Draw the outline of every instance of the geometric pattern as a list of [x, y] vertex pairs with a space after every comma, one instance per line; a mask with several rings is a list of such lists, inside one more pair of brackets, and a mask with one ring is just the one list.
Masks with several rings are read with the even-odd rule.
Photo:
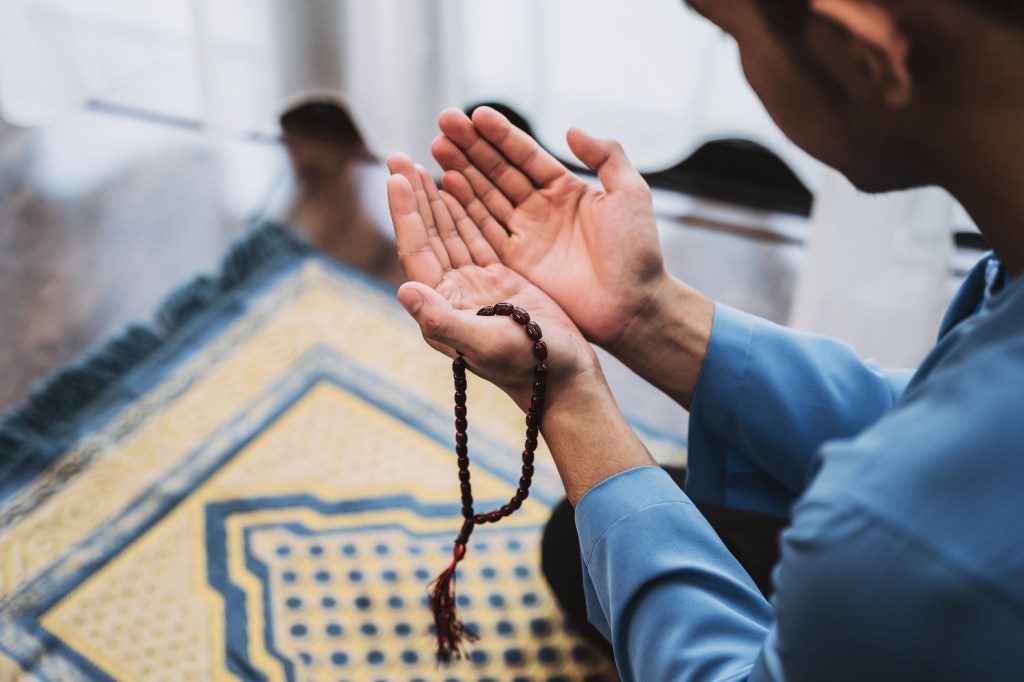
[[[299, 256], [256, 284], [231, 293], [108, 393], [50, 466], [0, 498], [0, 679], [14, 679], [27, 672], [41, 679], [212, 680], [615, 680], [614, 667], [567, 627], [539, 569], [539, 534], [562, 489], [546, 448], [539, 448], [532, 495], [521, 511], [498, 526], [479, 528], [460, 571], [459, 596], [463, 617], [481, 636], [469, 659], [440, 670], [434, 664], [425, 586], [447, 563], [461, 518], [452, 449], [450, 363], [428, 348], [390, 291], [318, 256]], [[523, 417], [502, 393], [471, 376], [473, 488], [482, 508], [508, 499], [515, 487]], [[647, 444], [654, 452], [678, 447], [648, 433]]]

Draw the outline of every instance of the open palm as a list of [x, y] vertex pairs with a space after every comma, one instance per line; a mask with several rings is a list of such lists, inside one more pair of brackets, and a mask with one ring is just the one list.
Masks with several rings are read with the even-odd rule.
[[387, 189], [401, 263], [410, 281], [400, 289], [399, 297], [417, 318], [429, 344], [453, 358], [457, 349], [465, 355], [469, 368], [514, 395], [519, 389], [528, 389], [533, 380], [529, 370], [536, 362], [523, 331], [506, 319], [476, 316], [479, 308], [506, 301], [526, 309], [543, 330], [550, 357], [551, 374], [556, 377], [587, 368], [595, 362], [593, 352], [569, 317], [551, 298], [517, 272], [502, 264], [494, 249], [456, 199], [438, 191], [428, 174], [403, 155], [395, 155], [388, 160], [392, 175]]
[[460, 202], [502, 262], [551, 295], [590, 340], [607, 347], [614, 344], [653, 295], [665, 274], [648, 187], [616, 142], [598, 140], [574, 129], [567, 136], [571, 147], [580, 160], [596, 171], [605, 190], [590, 186], [567, 169], [497, 111], [483, 106], [474, 113], [472, 120], [457, 110], [445, 110], [439, 121], [444, 136], [436, 140], [431, 151], [444, 169], [443, 186]]

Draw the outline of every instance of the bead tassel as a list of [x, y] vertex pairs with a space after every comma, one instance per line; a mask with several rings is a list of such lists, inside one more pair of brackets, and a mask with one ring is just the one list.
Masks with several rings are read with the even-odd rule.
[[450, 564], [431, 584], [429, 596], [429, 605], [432, 612], [437, 638], [437, 662], [447, 664], [453, 659], [461, 659], [464, 654], [463, 640], [471, 642], [477, 640], [477, 635], [465, 628], [457, 610], [456, 599], [456, 577], [457, 565], [466, 555], [466, 545], [457, 542], [454, 547], [453, 558]]
[[525, 329], [538, 362], [534, 370], [533, 394], [526, 417], [526, 439], [522, 456], [523, 464], [518, 488], [508, 503], [499, 508], [486, 513], [474, 513], [469, 468], [466, 397], [466, 362], [459, 352], [452, 365], [455, 389], [456, 451], [462, 500], [463, 525], [454, 544], [453, 557], [449, 565], [430, 585], [428, 602], [433, 615], [437, 642], [437, 662], [446, 664], [464, 657], [464, 642], [474, 642], [477, 638], [476, 633], [466, 629], [458, 613], [456, 595], [456, 576], [458, 564], [466, 555], [468, 541], [476, 525], [497, 522], [517, 511], [528, 496], [534, 470], [533, 465], [542, 412], [547, 376], [547, 351], [540, 328], [524, 309], [504, 302], [478, 310], [479, 316], [508, 316]]

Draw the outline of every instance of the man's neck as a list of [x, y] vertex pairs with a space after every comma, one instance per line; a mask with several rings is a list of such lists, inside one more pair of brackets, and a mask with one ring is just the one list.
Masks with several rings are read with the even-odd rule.
[[964, 207], [978, 226], [986, 240], [1012, 276], [1024, 273], [1024, 109], [1016, 113], [1006, 112], [1006, 121], [991, 120], [976, 127], [977, 134], [954, 140], [946, 140], [951, 148], [964, 144], [963, 154], [950, 154], [962, 157], [962, 164], [943, 184]]
[[[927, 135], [932, 170], [937, 176], [935, 180], [961, 202], [1011, 275], [1024, 273], [1024, 87], [1024, 33], [1019, 29], [993, 26], [969, 12], [959, 18], [961, 34], [954, 39], [949, 27], [949, 40], [966, 46], [945, 56], [945, 84], [947, 100], [958, 102], [932, 130], [920, 131]], [[974, 40], [965, 40], [964, 33], [973, 33]]]

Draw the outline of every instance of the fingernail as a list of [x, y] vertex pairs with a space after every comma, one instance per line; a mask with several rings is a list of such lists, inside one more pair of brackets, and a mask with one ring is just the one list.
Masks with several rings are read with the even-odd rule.
[[416, 290], [409, 287], [404, 289], [400, 289], [398, 297], [400, 301], [407, 311], [414, 315], [419, 311], [423, 303], [423, 296]]

